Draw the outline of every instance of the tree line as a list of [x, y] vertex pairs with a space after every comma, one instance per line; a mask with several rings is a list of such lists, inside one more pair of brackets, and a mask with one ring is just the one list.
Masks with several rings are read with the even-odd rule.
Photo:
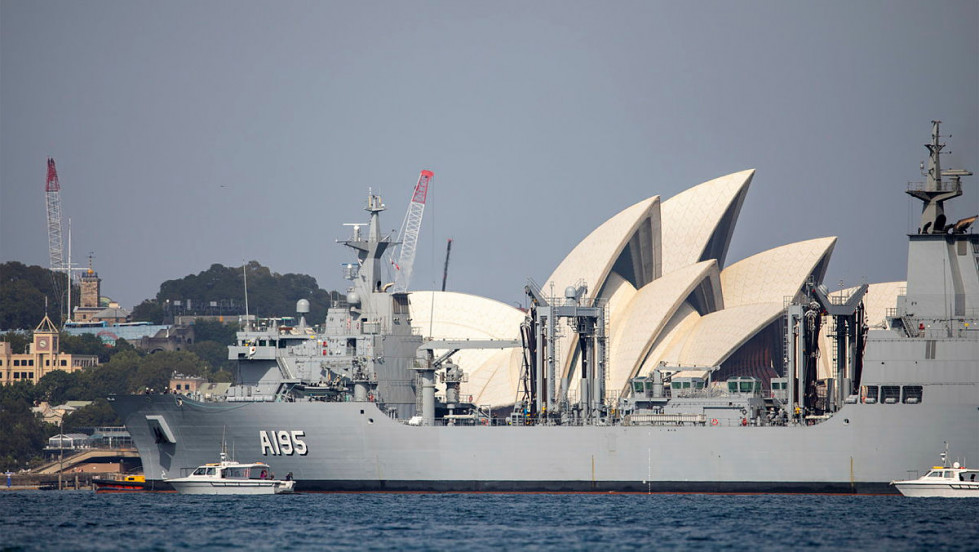
[[323, 321], [336, 293], [321, 289], [313, 277], [296, 273], [278, 274], [254, 260], [243, 266], [229, 267], [219, 264], [213, 264], [207, 270], [181, 278], [163, 282], [155, 298], [145, 300], [133, 309], [133, 319], [162, 323], [179, 314], [221, 314], [231, 312], [244, 315], [245, 309], [245, 283], [247, 278], [248, 312], [259, 317], [295, 316], [297, 300], [306, 299], [310, 304], [310, 311], [306, 316], [309, 323], [318, 323]]
[[[237, 325], [198, 320], [194, 325], [195, 342], [176, 352], [140, 353], [122, 338], [113, 347], [107, 346], [95, 335], [61, 335], [61, 352], [99, 356], [100, 365], [70, 373], [59, 370], [47, 374], [35, 384], [24, 382], [0, 386], [0, 471], [22, 469], [39, 462], [48, 438], [58, 433], [60, 428], [46, 423], [30, 409], [43, 401], [55, 406], [70, 400], [92, 400], [92, 404], [64, 417], [64, 432], [79, 428], [121, 424], [105, 399], [108, 395], [135, 393], [166, 388], [172, 373], [203, 377], [214, 382], [230, 381], [235, 362], [227, 359], [227, 346], [234, 341]], [[31, 333], [46, 313], [58, 328], [62, 326], [60, 311], [53, 300], [56, 279], [65, 275], [37, 266], [28, 266], [15, 261], [0, 264], [0, 328], [9, 330], [0, 339], [9, 342], [14, 353], [25, 353], [32, 338]], [[244, 299], [243, 268], [214, 264], [207, 270], [178, 279], [163, 282], [155, 298], [145, 300], [133, 310], [133, 321], [171, 322], [176, 301], [206, 308], [212, 301], [229, 303]], [[300, 274], [278, 274], [252, 260], [243, 267], [247, 275], [250, 313], [261, 317], [294, 315], [297, 300], [306, 299], [310, 302], [309, 323], [322, 323], [335, 294], [319, 288], [314, 277]], [[66, 282], [61, 281], [61, 289], [66, 289]]]
[[231, 373], [222, 366], [215, 367], [191, 351], [162, 352], [142, 354], [124, 342], [117, 344], [107, 362], [72, 373], [57, 369], [42, 377], [36, 384], [26, 381], [0, 386], [0, 471], [23, 469], [39, 462], [48, 438], [58, 433], [61, 428], [45, 422], [31, 411], [31, 407], [47, 401], [53, 407], [70, 400], [95, 401], [91, 404], [63, 417], [64, 432], [100, 426], [117, 426], [122, 424], [105, 399], [110, 395], [166, 390], [173, 372], [202, 377], [214, 382], [231, 381]]

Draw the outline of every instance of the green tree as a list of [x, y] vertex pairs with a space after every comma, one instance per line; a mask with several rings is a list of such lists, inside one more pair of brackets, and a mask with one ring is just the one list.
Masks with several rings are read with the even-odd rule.
[[205, 375], [210, 378], [211, 375], [221, 370], [229, 371], [234, 368], [236, 362], [228, 360], [228, 347], [213, 341], [199, 341], [187, 347], [187, 350], [198, 356], [207, 366], [207, 372]]
[[187, 351], [178, 351], [174, 352], [162, 351], [143, 358], [136, 371], [129, 379], [129, 388], [131, 392], [141, 392], [147, 389], [151, 389], [155, 391], [161, 391], [168, 387], [170, 379], [173, 373], [194, 376], [203, 376], [207, 370], [207, 365], [194, 353]]
[[99, 362], [107, 362], [111, 356], [112, 348], [107, 345], [95, 334], [81, 334], [76, 336], [63, 333], [61, 335], [61, 350], [63, 353], [84, 355], [94, 355], [99, 357]]
[[106, 400], [101, 398], [96, 400], [91, 404], [81, 408], [64, 417], [63, 427], [66, 433], [84, 428], [111, 426], [120, 426], [124, 424], [119, 418]]
[[63, 404], [69, 400], [86, 400], [89, 394], [84, 382], [85, 376], [84, 372], [74, 372], [70, 373], [63, 370], [53, 370], [41, 378], [35, 386], [35, 395], [39, 401], [45, 401], [54, 406]]
[[134, 321], [147, 321], [156, 324], [164, 324], [166, 314], [164, 310], [156, 300], [152, 299], [147, 299], [135, 306], [132, 311], [131, 319]]
[[[163, 282], [155, 301], [171, 314], [185, 313], [194, 314], [244, 313], [244, 281], [242, 267], [227, 267], [214, 263], [209, 269], [198, 274]], [[254, 260], [244, 266], [247, 276], [250, 313], [266, 317], [295, 315], [296, 302], [300, 299], [306, 299], [311, 303], [308, 319], [311, 323], [324, 320], [326, 311], [330, 305], [330, 293], [319, 288], [314, 277], [300, 274], [278, 274]], [[211, 305], [212, 301], [224, 309], [217, 312]], [[187, 310], [187, 299], [191, 302], [192, 308]], [[181, 303], [180, 307], [174, 306], [177, 301]]]
[[232, 372], [233, 368], [229, 369], [222, 369], [217, 371], [213, 371], [209, 374], [208, 378], [211, 382], [220, 383], [229, 383], [233, 382], [233, 377]]
[[116, 339], [115, 346], [110, 349], [110, 356], [125, 351], [135, 351], [135, 348], [127, 339], [119, 337], [121, 338]]
[[[67, 279], [65, 273], [56, 273], [36, 265], [28, 266], [16, 261], [0, 263], [0, 329], [33, 329], [42, 319], [46, 311], [55, 326], [60, 326], [62, 322], [61, 314], [63, 302], [67, 297]], [[61, 292], [55, 290], [56, 279]], [[73, 299], [79, 296], [75, 292]], [[77, 300], [72, 301], [77, 304]]]
[[136, 351], [123, 351], [113, 356], [107, 363], [94, 367], [89, 368], [83, 371], [83, 380], [85, 384], [85, 392], [77, 399], [82, 400], [92, 400], [115, 394], [126, 394], [136, 391], [131, 386], [131, 380], [138, 371], [143, 359]]
[[15, 354], [23, 354], [27, 352], [27, 345], [30, 343], [29, 334], [11, 331], [0, 336], [0, 341], [9, 342], [11, 345], [12, 352]]
[[30, 410], [34, 393], [33, 385], [28, 382], [20, 382], [15, 384], [0, 386], [0, 471], [17, 470], [26, 467], [31, 460], [38, 456], [46, 443], [47, 433], [44, 425], [40, 418]]
[[235, 342], [237, 332], [239, 328], [237, 323], [231, 324], [225, 324], [220, 322], [207, 320], [200, 320], [194, 323], [194, 337], [196, 342], [211, 341], [226, 346]]

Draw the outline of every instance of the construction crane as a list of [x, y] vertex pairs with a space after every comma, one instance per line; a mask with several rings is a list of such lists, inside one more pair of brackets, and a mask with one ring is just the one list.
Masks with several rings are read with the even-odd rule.
[[48, 231], [49, 257], [50, 269], [53, 273], [53, 285], [57, 303], [60, 307], [62, 302], [61, 297], [62, 292], [59, 271], [68, 274], [65, 264], [62, 231], [62, 219], [60, 193], [60, 186], [54, 158], [47, 158], [47, 175], [45, 191]]
[[453, 240], [450, 237], [447, 242], [447, 246], [445, 259], [443, 271], [443, 276], [441, 288], [441, 291], [445, 292], [447, 279], [450, 254]]
[[394, 263], [395, 273], [395, 282], [392, 292], [406, 292], [410, 283], [417, 244], [427, 196], [428, 189], [434, 176], [434, 172], [427, 170], [422, 170], [417, 182], [399, 234], [401, 238], [401, 244], [398, 258]]

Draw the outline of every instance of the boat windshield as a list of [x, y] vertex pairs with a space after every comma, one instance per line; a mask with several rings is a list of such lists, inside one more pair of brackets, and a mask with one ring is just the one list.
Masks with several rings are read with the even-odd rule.
[[209, 467], [201, 466], [196, 469], [193, 473], [193, 475], [215, 475], [216, 471], [214, 467]]

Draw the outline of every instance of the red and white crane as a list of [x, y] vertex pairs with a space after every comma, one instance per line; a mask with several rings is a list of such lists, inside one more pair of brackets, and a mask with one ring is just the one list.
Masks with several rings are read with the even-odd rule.
[[[68, 319], [70, 319], [70, 274], [66, 266], [64, 254], [64, 243], [62, 231], [62, 219], [60, 193], [60, 186], [54, 158], [47, 158], [47, 175], [45, 187], [45, 194], [48, 230], [49, 260], [49, 267], [52, 272], [53, 289], [56, 303], [59, 307], [59, 315], [63, 315], [65, 310], [62, 300], [62, 281], [58, 273], [62, 272], [69, 274], [68, 281], [69, 294]], [[66, 318], [60, 316], [63, 323]]]
[[397, 259], [394, 263], [395, 273], [395, 282], [392, 292], [406, 292], [410, 283], [418, 239], [425, 207], [428, 189], [434, 176], [433, 172], [429, 170], [422, 170], [415, 186], [409, 206], [399, 234], [401, 241], [400, 251]]
[[65, 271], [64, 263], [60, 190], [60, 186], [54, 158], [47, 158], [47, 175], [45, 191], [47, 214], [50, 269], [54, 271]]

